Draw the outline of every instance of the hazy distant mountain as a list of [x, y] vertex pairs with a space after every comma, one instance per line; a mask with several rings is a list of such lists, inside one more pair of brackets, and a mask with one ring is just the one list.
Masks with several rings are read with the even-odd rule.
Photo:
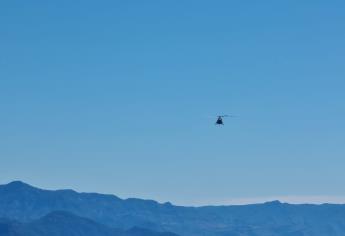
[[13, 182], [6, 185], [0, 185], [0, 217], [25, 222], [36, 220], [54, 211], [66, 211], [93, 221], [111, 228], [129, 229], [133, 227], [147, 228], [152, 230], [173, 232], [183, 236], [230, 236], [234, 235], [249, 236], [269, 236], [273, 235], [288, 236], [345, 236], [345, 205], [299, 205], [283, 204], [277, 201], [263, 204], [257, 204], [241, 206], [233, 206], [181, 207], [172, 205], [168, 203], [162, 204], [149, 200], [131, 199], [123, 200], [115, 196], [90, 193], [79, 193], [69, 190], [48, 191], [35, 188], [21, 182]]
[[85, 218], [79, 217], [67, 212], [53, 212], [43, 217], [30, 223], [20, 223], [4, 219], [0, 220], [0, 235], [3, 236], [70, 236], [177, 236], [176, 234], [168, 233], [161, 233], [139, 228], [133, 228], [129, 230], [124, 230], [114, 229]]

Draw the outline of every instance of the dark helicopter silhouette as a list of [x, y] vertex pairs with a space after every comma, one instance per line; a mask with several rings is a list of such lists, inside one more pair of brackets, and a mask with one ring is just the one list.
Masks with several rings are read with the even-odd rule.
[[225, 115], [218, 115], [220, 116], [216, 116], [218, 117], [216, 122], [215, 125], [224, 125], [223, 118], [226, 117], [233, 117], [235, 116]]

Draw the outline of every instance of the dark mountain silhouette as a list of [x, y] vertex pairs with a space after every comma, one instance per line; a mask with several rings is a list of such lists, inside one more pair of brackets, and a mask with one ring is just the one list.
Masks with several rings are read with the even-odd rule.
[[64, 236], [177, 236], [176, 234], [170, 233], [160, 233], [149, 230], [135, 227], [129, 230], [114, 229], [85, 218], [76, 216], [70, 213], [61, 211], [59, 212], [53, 212], [41, 218], [30, 223], [20, 223], [4, 219], [0, 220], [0, 235], [3, 236]]
[[21, 182], [13, 182], [9, 184], [0, 186], [0, 217], [23, 222], [30, 222], [41, 218], [54, 211], [66, 211], [76, 215], [90, 219], [98, 224], [106, 225], [111, 228], [130, 229], [134, 227], [146, 228], [151, 230], [164, 232], [165, 231], [173, 232], [183, 236], [226, 236], [236, 235], [247, 236], [269, 236], [273, 235], [288, 236], [345, 236], [345, 205], [334, 205], [330, 204], [316, 205], [294, 205], [277, 202], [239, 206], [222, 206], [188, 207], [175, 206], [169, 203], [161, 204], [151, 200], [129, 199], [123, 200], [115, 196], [91, 193], [80, 193], [70, 190], [49, 191], [35, 188]]

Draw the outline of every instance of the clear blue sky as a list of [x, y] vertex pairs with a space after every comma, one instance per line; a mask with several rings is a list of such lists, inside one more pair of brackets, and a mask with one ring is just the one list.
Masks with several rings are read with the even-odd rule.
[[[226, 203], [233, 199], [256, 199], [277, 196], [316, 196], [345, 197], [344, 181], [345, 177], [345, 94], [345, 4], [343, 0], [244, 1], [240, 0], [222, 1], [29, 1], [4, 0], [0, 5], [0, 182], [5, 183], [18, 179], [43, 188], [71, 188], [81, 191], [93, 191], [116, 194], [121, 197], [138, 197], [189, 205]], [[232, 112], [240, 117], [226, 120], [226, 126], [219, 128], [207, 116]]]

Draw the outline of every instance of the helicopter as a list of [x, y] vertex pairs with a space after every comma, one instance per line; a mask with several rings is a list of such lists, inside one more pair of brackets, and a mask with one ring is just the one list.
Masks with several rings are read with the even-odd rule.
[[226, 117], [235, 117], [231, 115], [219, 115], [217, 116], [217, 120], [215, 124], [216, 125], [224, 125], [223, 118]]

